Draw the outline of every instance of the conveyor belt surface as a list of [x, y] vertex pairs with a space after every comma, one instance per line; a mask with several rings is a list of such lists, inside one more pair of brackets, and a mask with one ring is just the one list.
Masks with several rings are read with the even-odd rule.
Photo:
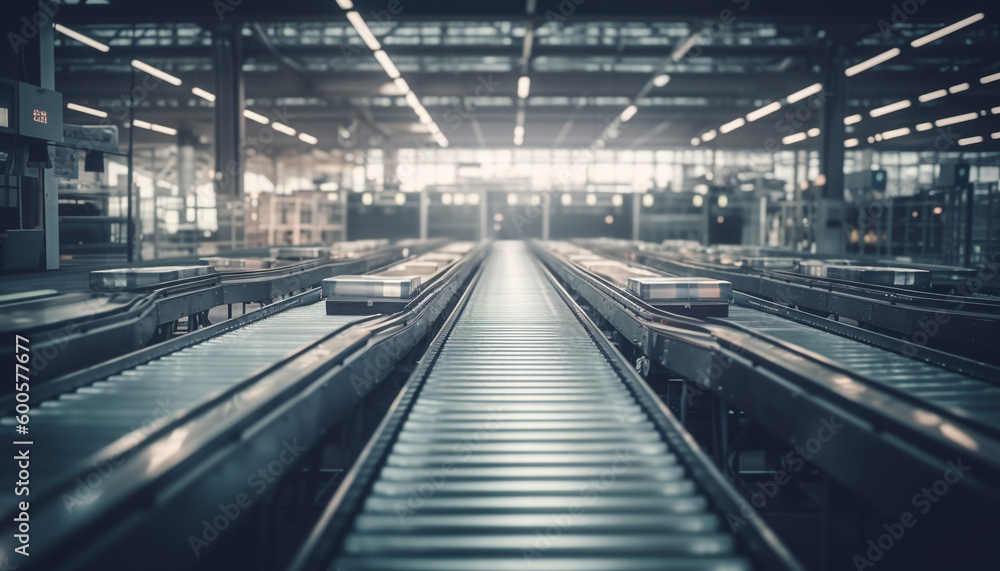
[[1000, 429], [1000, 387], [920, 361], [911, 359], [855, 340], [842, 337], [751, 308], [733, 306], [726, 321], [740, 325], [824, 356], [843, 367], [864, 377], [882, 383], [891, 388], [926, 402], [929, 406], [940, 407], [959, 417], [981, 423], [996, 431]]
[[[43, 403], [31, 412], [31, 434], [36, 451], [32, 457], [33, 491], [43, 492], [60, 476], [64, 477], [82, 468], [103, 448], [120, 439], [132, 439], [137, 443], [155, 430], [158, 421], [213, 398], [234, 387], [257, 371], [345, 325], [361, 319], [357, 316], [327, 316], [322, 302], [294, 308], [125, 371]], [[17, 498], [10, 494], [0, 497], [0, 513], [8, 510]], [[3, 427], [16, 424], [13, 417], [4, 417], [0, 422]]]
[[521, 243], [497, 243], [480, 280], [441, 349], [342, 544], [334, 567], [343, 571], [362, 569], [440, 571], [452, 569], [697, 570], [744, 570], [752, 566], [739, 552], [736, 540], [619, 376]]

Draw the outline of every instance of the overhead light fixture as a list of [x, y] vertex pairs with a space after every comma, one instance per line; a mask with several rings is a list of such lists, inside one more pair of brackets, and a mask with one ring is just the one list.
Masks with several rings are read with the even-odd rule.
[[381, 49], [381, 45], [370, 30], [362, 17], [357, 11], [349, 11], [346, 15], [348, 19], [364, 42], [371, 50], [376, 51]]
[[514, 137], [517, 138], [523, 138], [524, 136], [525, 131], [524, 126], [520, 125], [516, 125], [514, 128]]
[[375, 50], [374, 55], [384, 70], [391, 79], [395, 79], [400, 77], [400, 72], [391, 60], [386, 52], [382, 50]]
[[926, 122], [916, 125], [915, 129], [919, 132], [927, 131], [933, 129], [934, 125], [930, 122]]
[[747, 121], [752, 122], [757, 120], [780, 109], [781, 107], [781, 102], [775, 101], [747, 114], [746, 117]]
[[921, 102], [925, 102], [944, 97], [948, 94], [947, 90], [943, 89], [939, 89], [919, 96], [918, 99]]
[[881, 134], [883, 140], [887, 140], [911, 134], [911, 130], [907, 127], [902, 127], [904, 128], [900, 128], [884, 132]]
[[572, 195], [568, 193], [564, 193], [563, 195], [562, 193], [560, 200], [562, 205], [566, 206], [570, 206], [572, 203]]
[[418, 97], [411, 91], [405, 95], [405, 99], [408, 105], [415, 109], [422, 106], [419, 101]]
[[980, 83], [985, 84], [1000, 80], [1000, 73], [996, 73], [980, 78]]
[[996, 140], [1000, 139], [1000, 131], [999, 131], [991, 134], [991, 139]]
[[55, 30], [88, 46], [105, 53], [110, 50], [109, 46], [80, 33], [66, 27], [60, 24], [55, 24]]
[[821, 132], [821, 130], [817, 127], [816, 127], [809, 129], [807, 132], [807, 136], [811, 138], [818, 136]]
[[406, 201], [406, 197], [404, 193], [398, 191], [394, 196], [394, 203], [400, 206], [405, 205]]
[[298, 139], [306, 143], [311, 145], [315, 145], [318, 143], [318, 139], [316, 137], [309, 135], [305, 133], [298, 133]]
[[694, 146], [698, 146], [701, 142], [702, 141], [698, 138], [696, 137], [691, 140], [691, 144]]
[[907, 108], [911, 106], [911, 100], [903, 100], [879, 108], [873, 109], [869, 112], [871, 117], [878, 117], [897, 111]]
[[960, 146], [965, 146], [980, 143], [985, 139], [981, 136], [973, 136], [975, 137], [964, 138], [957, 141]]
[[274, 122], [270, 125], [274, 130], [280, 132], [289, 136], [295, 136], [297, 132], [295, 129], [281, 123]]
[[268, 118], [262, 115], [252, 111], [248, 109], [244, 109], [243, 114], [244, 117], [264, 125], [268, 125], [270, 122]]
[[345, 10], [349, 10], [353, 9], [353, 4], [351, 0], [336, 0], [338, 5], [343, 9]]
[[809, 96], [819, 92], [822, 90], [822, 84], [816, 83], [812, 85], [789, 95], [786, 99], [788, 103], [795, 103]]
[[410, 88], [407, 82], [403, 78], [399, 77], [399, 78], [394, 79], [394, 84], [401, 94], [405, 94], [410, 92]]
[[633, 118], [637, 112], [637, 106], [633, 104], [634, 105], [630, 105], [623, 110], [620, 115], [619, 118], [622, 122], [626, 122]]
[[701, 140], [704, 142], [708, 142], [716, 138], [717, 134], [716, 129], [715, 131], [714, 129], [707, 132], [701, 136]]
[[141, 128], [151, 130], [152, 128], [152, 124], [148, 122], [141, 120], [136, 119], [131, 122], [133, 126]]
[[168, 127], [156, 124], [151, 124], [151, 130], [165, 134], [173, 136], [177, 135], [177, 130], [173, 128]]
[[103, 111], [80, 105], [73, 103], [67, 103], [66, 106], [69, 109], [87, 114], [98, 117], [105, 118], [108, 116], [108, 113]]
[[857, 123], [863, 120], [863, 116], [860, 114], [856, 114], [849, 116], [844, 119], [844, 125], [852, 125]]
[[992, 114], [997, 115], [995, 114], [1000, 114], [1000, 106], [996, 107], [995, 107], [991, 109]]
[[912, 41], [910, 45], [915, 48], [918, 48], [935, 41], [947, 35], [981, 20], [985, 17], [983, 13], [978, 13], [974, 15], [929, 34]]
[[139, 60], [134, 59], [130, 62], [132, 66], [153, 76], [175, 86], [178, 86], [182, 84], [182, 80], [174, 76], [162, 71]]
[[368, 206], [372, 205], [374, 201], [374, 198], [372, 194], [367, 192], [362, 195], [361, 200], [363, 205]]
[[427, 130], [435, 137], [442, 132], [439, 127], [435, 122], [431, 121], [432, 122], [427, 123]]
[[742, 118], [738, 118], [725, 124], [720, 127], [719, 131], [724, 134], [728, 133], [732, 131], [745, 125], [746, 121]]
[[643, 206], [648, 208], [653, 206], [655, 200], [653, 195], [648, 193], [643, 195], [641, 201]]
[[978, 118], [979, 114], [973, 112], [963, 114], [937, 120], [933, 123], [938, 127], [942, 127], [968, 121]]
[[530, 89], [530, 77], [525, 75], [520, 77], [518, 81], [517, 88], [517, 94], [518, 98], [522, 99], [526, 99], [529, 95]]
[[439, 132], [435, 137], [435, 139], [439, 146], [443, 148], [447, 148], [450, 144], [447, 138], [443, 134]]
[[846, 69], [845, 74], [846, 76], [851, 77], [878, 65], [899, 55], [902, 51], [898, 48], [893, 48], [867, 60]]
[[689, 36], [685, 41], [678, 46], [670, 56], [670, 58], [675, 63], [681, 61], [694, 46], [698, 42], [698, 38], [701, 34], [701, 32], [695, 32]]
[[970, 88], [970, 84], [966, 82], [967, 83], [963, 83], [949, 87], [948, 89], [949, 93], [953, 94], [965, 91]]
[[204, 99], [210, 102], [214, 102], [216, 99], [215, 95], [207, 91], [197, 87], [193, 87], [191, 91], [195, 95]]
[[782, 144], [788, 145], [800, 142], [808, 138], [808, 133], [802, 132], [787, 136], [782, 139]]
[[612, 198], [612, 205], [616, 207], [619, 207], [623, 205], [623, 198], [621, 194], [615, 194]]
[[592, 193], [588, 193], [585, 197], [585, 202], [588, 206], [592, 206], [596, 205], [597, 201], [597, 197], [596, 195]]
[[859, 145], [859, 140], [856, 138], [853, 138], [845, 140], [844, 145], [844, 146], [848, 148], [855, 147]]
[[652, 81], [654, 86], [658, 88], [661, 88], [668, 84], [671, 78], [668, 74], [661, 74], [654, 77]]

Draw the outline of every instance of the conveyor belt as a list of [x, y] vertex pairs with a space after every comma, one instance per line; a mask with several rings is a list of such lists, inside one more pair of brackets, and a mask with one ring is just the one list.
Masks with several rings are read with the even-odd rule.
[[958, 417], [985, 425], [996, 433], [1000, 431], [1000, 387], [920, 361], [909, 359], [895, 353], [810, 327], [784, 318], [746, 307], [732, 306], [729, 317], [724, 320], [797, 346], [827, 358], [841, 366], [866, 378], [879, 382], [892, 389], [921, 400], [924, 405], [943, 409]]
[[372, 484], [347, 529], [334, 567], [343, 571], [359, 569], [439, 571], [451, 569], [640, 569], [739, 570], [751, 568], [750, 560], [684, 464], [585, 329], [521, 243], [497, 243], [467, 304], [444, 342]]
[[[258, 371], [343, 326], [363, 318], [356, 316], [327, 316], [322, 302], [294, 308], [125, 371], [43, 403], [31, 412], [31, 434], [35, 450], [32, 457], [33, 492], [44, 493], [56, 477], [76, 473], [103, 448], [121, 439], [135, 439], [134, 445], [157, 429], [158, 421], [207, 401], [235, 387]], [[5, 512], [18, 499], [12, 494], [0, 495], [0, 512]], [[13, 417], [0, 418], [0, 427], [16, 424]]]

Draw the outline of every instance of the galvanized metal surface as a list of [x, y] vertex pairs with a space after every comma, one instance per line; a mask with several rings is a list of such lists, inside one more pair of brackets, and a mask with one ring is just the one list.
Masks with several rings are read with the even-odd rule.
[[[356, 316], [327, 316], [322, 302], [310, 305], [294, 308], [125, 371], [40, 404], [31, 410], [30, 437], [34, 444], [32, 455], [32, 490], [41, 493], [62, 478], [88, 468], [85, 462], [93, 462], [97, 453], [119, 439], [134, 445], [150, 435], [167, 419], [233, 388], [249, 377], [295, 351], [362, 317]], [[93, 482], [101, 480], [116, 466], [111, 459], [105, 459], [92, 465]], [[6, 510], [17, 500], [12, 494], [0, 497], [0, 513]], [[12, 433], [15, 417], [3, 417], [0, 425]], [[97, 486], [83, 482], [80, 500], [86, 499], [88, 490]]]
[[743, 570], [751, 563], [737, 552], [737, 543], [619, 377], [521, 243], [497, 243], [472, 297], [445, 343], [342, 546], [336, 569], [424, 570], [467, 569], [684, 569]]
[[1000, 388], [992, 384], [856, 341], [812, 328], [781, 317], [744, 307], [732, 306], [727, 321], [744, 326], [825, 357], [853, 372], [924, 401], [930, 405], [943, 408], [961, 418], [979, 422], [1000, 431]]

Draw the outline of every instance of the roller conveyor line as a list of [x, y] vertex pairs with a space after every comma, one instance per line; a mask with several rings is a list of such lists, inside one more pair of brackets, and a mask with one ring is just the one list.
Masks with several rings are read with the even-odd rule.
[[923, 405], [943, 409], [959, 418], [981, 424], [1000, 436], [1000, 386], [923, 362], [907, 358], [889, 351], [801, 324], [785, 318], [747, 307], [733, 306], [725, 322], [739, 325], [822, 356], [836, 364], [862, 377], [875, 381], [882, 386], [920, 401]]
[[[676, 445], [684, 439], [666, 439], [636, 396], [521, 243], [496, 243], [480, 279], [422, 379], [420, 369], [411, 380], [409, 407], [400, 406], [392, 414], [403, 415], [399, 431], [383, 459], [369, 454], [364, 463], [380, 463], [369, 490], [359, 478], [345, 483], [346, 495], [362, 496], [355, 508], [332, 504], [327, 515], [351, 510], [336, 560], [330, 567], [342, 570], [551, 569], [669, 569], [740, 570], [754, 568], [745, 546], [729, 532], [723, 516], [686, 466]], [[331, 540], [318, 532], [299, 558], [303, 561], [315, 556], [312, 548]], [[312, 560], [308, 567], [328, 563]]]
[[[293, 308], [125, 371], [43, 403], [32, 411], [32, 435], [36, 452], [34, 483], [40, 493], [57, 483], [51, 480], [89, 462], [106, 447], [117, 441], [134, 439], [134, 445], [157, 429], [158, 423], [170, 416], [212, 399], [238, 386], [258, 372], [340, 328], [363, 319], [359, 316], [327, 316], [322, 302]], [[0, 497], [0, 513], [10, 509], [17, 498], [11, 494]], [[16, 424], [14, 417], [3, 417], [0, 425], [7, 427]]]

